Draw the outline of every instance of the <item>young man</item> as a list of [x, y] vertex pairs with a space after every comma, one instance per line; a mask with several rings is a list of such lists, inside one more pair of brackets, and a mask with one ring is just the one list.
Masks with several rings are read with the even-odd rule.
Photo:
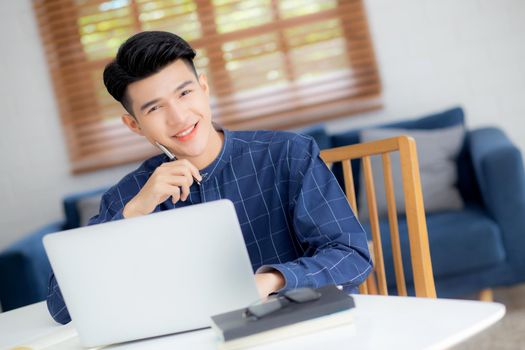
[[[105, 193], [101, 200], [100, 213], [89, 221], [91, 225], [226, 198], [234, 203], [254, 271], [259, 294], [263, 297], [277, 291], [306, 286], [317, 287], [330, 283], [343, 285], [346, 291], [354, 291], [370, 272], [371, 266], [366, 237], [335, 178], [320, 158], [318, 147], [311, 138], [287, 132], [263, 131], [230, 131], [213, 124], [209, 100], [210, 91], [205, 75], [198, 76], [193, 64], [194, 51], [181, 37], [165, 32], [144, 32], [131, 37], [120, 47], [115, 60], [105, 67], [104, 82], [110, 94], [123, 105], [127, 113], [121, 118], [131, 131], [146, 138], [153, 145], [161, 144], [177, 157], [173, 162], [163, 154], [149, 159]], [[47, 303], [53, 318], [60, 323], [68, 323], [70, 319], [55, 278], [51, 276]]]

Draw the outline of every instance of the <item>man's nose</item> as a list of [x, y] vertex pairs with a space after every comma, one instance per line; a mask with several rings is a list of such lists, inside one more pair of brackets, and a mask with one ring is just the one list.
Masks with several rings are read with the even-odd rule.
[[184, 120], [185, 118], [185, 111], [184, 107], [179, 105], [179, 104], [173, 102], [169, 104], [168, 110], [167, 123], [172, 124], [177, 124]]

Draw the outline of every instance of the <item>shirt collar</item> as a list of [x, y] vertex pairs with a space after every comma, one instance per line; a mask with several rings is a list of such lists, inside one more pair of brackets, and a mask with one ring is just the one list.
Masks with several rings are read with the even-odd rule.
[[217, 124], [213, 123], [214, 126], [217, 131], [222, 131], [224, 135], [224, 140], [221, 151], [214, 161], [210, 164], [204, 168], [200, 170], [200, 173], [203, 178], [203, 182], [207, 181], [215, 176], [229, 163], [232, 152], [232, 137], [231, 132], [227, 129], [223, 128]]

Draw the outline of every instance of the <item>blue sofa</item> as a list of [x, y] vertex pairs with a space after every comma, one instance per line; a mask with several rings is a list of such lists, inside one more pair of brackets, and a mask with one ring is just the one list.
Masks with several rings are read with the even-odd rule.
[[107, 188], [97, 189], [73, 194], [64, 198], [63, 207], [65, 218], [47, 225], [15, 242], [0, 253], [0, 303], [2, 310], [6, 311], [44, 300], [47, 295], [47, 289], [51, 268], [43, 247], [42, 238], [47, 234], [79, 227], [81, 223], [81, 211], [80, 204], [83, 199], [99, 197]]
[[[462, 210], [427, 213], [427, 222], [432, 261], [438, 297], [460, 297], [488, 288], [525, 281], [525, 236], [522, 232], [525, 227], [525, 177], [521, 153], [510, 141], [502, 131], [495, 127], [467, 130], [462, 148], [457, 158], [458, 188], [465, 204]], [[104, 189], [74, 195], [64, 199], [65, 220], [47, 226], [15, 243], [0, 254], [0, 301], [4, 311], [45, 299], [50, 268], [40, 239], [47, 233], [77, 227], [80, 223], [79, 202], [87, 196], [99, 195]], [[426, 129], [438, 129], [464, 124], [464, 114], [462, 108], [456, 108], [425, 117], [377, 126], [383, 128]], [[305, 131], [315, 138], [321, 149], [359, 143], [359, 129], [331, 135], [327, 134], [322, 125]], [[393, 271], [389, 249], [385, 249], [386, 270], [390, 288], [394, 288]], [[405, 217], [399, 216], [402, 250], [408, 252]], [[390, 244], [387, 222], [382, 222], [381, 230], [385, 244]], [[354, 178], [358, 184], [359, 163], [353, 165]], [[410, 271], [409, 255], [404, 254], [405, 266]], [[340, 169], [334, 168], [334, 172], [340, 180]], [[407, 272], [407, 282], [411, 282], [411, 274]]]

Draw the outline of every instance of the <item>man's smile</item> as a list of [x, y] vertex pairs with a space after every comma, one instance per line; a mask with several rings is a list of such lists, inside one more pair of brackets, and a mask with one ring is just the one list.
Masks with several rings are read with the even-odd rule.
[[195, 135], [198, 128], [198, 122], [194, 124], [185, 129], [178, 133], [173, 136], [175, 138], [179, 141], [186, 141], [190, 139]]

